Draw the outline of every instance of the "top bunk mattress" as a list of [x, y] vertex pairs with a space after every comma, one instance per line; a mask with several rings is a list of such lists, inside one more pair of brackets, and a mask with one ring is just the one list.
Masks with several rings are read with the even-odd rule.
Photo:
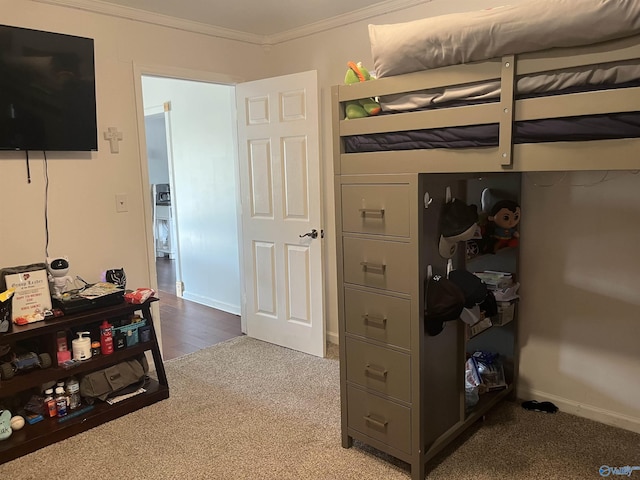
[[[554, 72], [545, 72], [517, 78], [514, 86], [516, 95], [520, 97], [556, 92], [556, 93], [586, 90], [593, 90], [610, 86], [628, 84], [640, 80], [640, 64], [636, 59], [614, 64], [605, 64], [581, 66]], [[500, 98], [501, 92], [501, 80], [491, 81], [445, 87], [421, 91], [413, 91], [399, 94], [383, 95], [379, 97], [379, 102], [384, 112], [399, 112], [441, 106], [455, 102], [495, 100]]]
[[380, 78], [446, 66], [483, 60], [510, 54], [530, 52], [552, 48], [585, 45], [640, 34], [640, 3], [636, 0], [532, 0], [515, 5], [510, 5], [479, 11], [437, 16], [405, 23], [381, 25], [369, 25], [369, 35], [376, 76]]

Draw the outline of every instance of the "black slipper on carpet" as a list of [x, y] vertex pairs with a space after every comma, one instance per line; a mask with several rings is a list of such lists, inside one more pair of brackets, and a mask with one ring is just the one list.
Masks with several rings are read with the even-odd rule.
[[530, 401], [526, 401], [522, 403], [522, 407], [527, 410], [536, 411], [547, 413], [555, 413], [558, 411], [558, 407], [551, 402], [546, 401], [542, 402], [535, 401], [534, 399]]

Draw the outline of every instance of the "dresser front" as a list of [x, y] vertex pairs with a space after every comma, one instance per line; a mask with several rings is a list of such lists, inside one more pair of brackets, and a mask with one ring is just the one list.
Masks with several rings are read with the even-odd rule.
[[418, 251], [418, 188], [417, 175], [382, 175], [348, 176], [337, 176], [338, 225], [341, 230], [338, 235], [340, 329], [343, 438], [356, 438], [410, 462], [417, 451], [419, 398], [419, 352], [417, 336], [419, 278]]

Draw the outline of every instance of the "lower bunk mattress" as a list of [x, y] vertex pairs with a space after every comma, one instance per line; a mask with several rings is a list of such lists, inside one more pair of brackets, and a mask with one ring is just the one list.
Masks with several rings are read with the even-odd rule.
[[[444, 148], [471, 148], [495, 146], [499, 145], [499, 124], [492, 124], [441, 128], [347, 136], [343, 137], [345, 153], [352, 153]], [[640, 112], [627, 112], [604, 115], [546, 119], [515, 122], [513, 130], [513, 143], [567, 142], [627, 138], [640, 138]]]

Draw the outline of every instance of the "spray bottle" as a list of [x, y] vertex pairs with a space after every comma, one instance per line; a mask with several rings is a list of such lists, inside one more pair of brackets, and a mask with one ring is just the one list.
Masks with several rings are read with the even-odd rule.
[[107, 355], [113, 353], [114, 349], [113, 340], [113, 329], [111, 324], [106, 320], [104, 320], [100, 327], [100, 331], [101, 353]]

